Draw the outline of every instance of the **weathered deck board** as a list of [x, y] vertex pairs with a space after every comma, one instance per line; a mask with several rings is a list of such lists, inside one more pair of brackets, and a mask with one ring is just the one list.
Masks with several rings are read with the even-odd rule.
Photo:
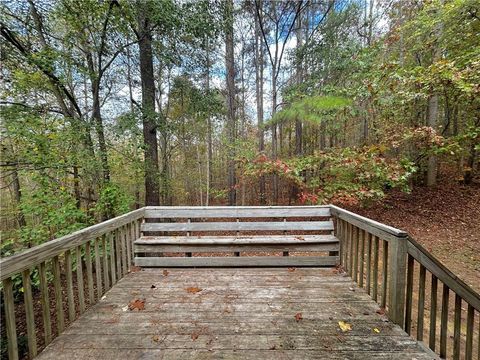
[[[335, 273], [333, 269], [308, 268], [294, 269], [281, 268], [251, 269], [168, 269], [168, 273], [160, 269], [149, 269], [129, 274], [108, 291], [99, 303], [87, 311], [39, 355], [38, 359], [191, 359], [431, 359], [436, 358], [434, 354], [426, 350], [399, 328], [377, 313], [378, 307], [363, 290], [356, 288], [348, 278]], [[129, 311], [127, 305], [133, 299], [145, 299], [145, 311]], [[338, 321], [344, 321], [352, 325], [352, 330], [344, 333], [339, 327]], [[187, 292], [188, 287], [198, 287], [201, 291], [194, 293]], [[302, 320], [295, 320], [296, 313], [302, 313]]]

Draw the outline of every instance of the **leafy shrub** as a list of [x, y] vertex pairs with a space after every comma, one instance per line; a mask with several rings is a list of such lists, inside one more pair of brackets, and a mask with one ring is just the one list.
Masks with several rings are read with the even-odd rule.
[[103, 187], [100, 193], [99, 199], [96, 205], [95, 210], [97, 213], [102, 214], [107, 218], [114, 217], [125, 213], [130, 210], [130, 206], [133, 202], [133, 198], [127, 195], [119, 186], [115, 184], [109, 183]]
[[397, 187], [409, 191], [408, 182], [410, 177], [416, 170], [412, 162], [406, 159], [399, 161], [393, 159], [389, 160], [382, 153], [380, 148], [375, 146], [358, 149], [348, 148], [325, 151], [302, 157], [297, 157], [287, 160], [270, 160], [265, 155], [261, 155], [246, 164], [245, 174], [251, 177], [258, 177], [264, 175], [276, 173], [281, 177], [296, 185], [300, 191], [298, 195], [299, 201], [303, 203], [358, 202], [365, 204], [384, 197], [384, 190]]

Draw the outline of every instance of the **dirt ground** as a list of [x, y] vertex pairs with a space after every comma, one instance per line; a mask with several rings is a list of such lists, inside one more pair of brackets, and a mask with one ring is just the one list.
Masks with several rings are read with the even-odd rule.
[[447, 267], [475, 290], [480, 293], [480, 184], [466, 185], [459, 184], [453, 182], [443, 183], [434, 188], [422, 187], [417, 187], [409, 194], [398, 191], [393, 191], [382, 201], [367, 208], [357, 207], [351, 207], [348, 209], [362, 215], [409, 232], [412, 237], [424, 246]]

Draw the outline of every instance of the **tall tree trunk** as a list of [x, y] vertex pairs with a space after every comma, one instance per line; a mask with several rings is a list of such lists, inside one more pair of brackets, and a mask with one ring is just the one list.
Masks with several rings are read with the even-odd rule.
[[[302, 121], [298, 116], [295, 120], [295, 156], [299, 157], [303, 155], [303, 126]], [[299, 16], [298, 15], [296, 23], [296, 28], [297, 50], [303, 45], [302, 16]], [[301, 56], [297, 56], [296, 71], [296, 80], [298, 86], [303, 82], [303, 60]], [[291, 191], [290, 200], [295, 200], [298, 196], [300, 189], [296, 184], [292, 184]]]
[[[439, 110], [439, 94], [432, 94], [428, 100], [428, 105], [427, 126], [431, 127], [435, 130], [437, 130], [437, 126]], [[426, 180], [427, 186], [432, 186], [436, 185], [437, 181], [438, 168], [437, 157], [433, 154], [428, 157]], [[441, 55], [441, 50], [438, 41], [440, 38], [442, 31], [442, 26], [440, 23], [434, 34], [436, 38], [436, 44], [434, 44], [434, 51], [432, 61], [433, 63], [440, 59]], [[442, 5], [444, 0], [441, 0]]]
[[[102, 167], [103, 183], [108, 183], [110, 180], [110, 171], [109, 169], [106, 142], [105, 138], [103, 120], [101, 115], [100, 100], [100, 75], [95, 70], [95, 64], [93, 58], [92, 53], [86, 50], [86, 58], [91, 86], [92, 102], [92, 117], [95, 131], [98, 139], [101, 165]], [[86, 44], [85, 47], [87, 49]]]
[[19, 228], [22, 228], [26, 226], [26, 222], [24, 214], [21, 208], [21, 188], [18, 174], [17, 165], [15, 164], [12, 170], [12, 182], [13, 192], [17, 209], [16, 208], [17, 217], [16, 215]]
[[[130, 47], [127, 47], [126, 51], [127, 53], [127, 82], [128, 80], [129, 95], [130, 111], [133, 115], [134, 111], [133, 88], [133, 84], [131, 72], [131, 62]], [[138, 179], [137, 175], [137, 171], [135, 171], [134, 191], [135, 205], [135, 209], [140, 208], [140, 191]], [[134, 159], [138, 159], [137, 147], [134, 145]]]
[[95, 129], [97, 136], [99, 144], [100, 157], [102, 166], [103, 180], [104, 184], [110, 182], [110, 171], [109, 167], [107, 149], [104, 128], [103, 120], [101, 115], [100, 100], [100, 86], [95, 79], [92, 83], [92, 92], [93, 102], [92, 115], [95, 125]]
[[225, 38], [225, 42], [226, 50], [225, 57], [227, 76], [227, 100], [228, 104], [227, 123], [227, 136], [229, 144], [228, 165], [228, 193], [229, 205], [232, 206], [236, 204], [236, 190], [235, 161], [235, 153], [234, 144], [236, 137], [235, 104], [235, 80], [234, 57], [234, 47], [233, 43], [234, 39], [233, 28], [233, 0], [225, 0], [226, 21]]
[[[260, 30], [259, 20], [255, 15], [255, 57], [256, 73], [255, 71], [256, 79], [256, 98], [257, 114], [258, 136], [258, 149], [260, 154], [263, 154], [265, 145], [264, 144], [264, 138], [263, 119], [264, 115], [263, 106], [264, 106], [263, 102], [264, 60], [263, 43]], [[260, 197], [259, 201], [261, 205], [266, 205], [266, 191], [265, 176], [261, 174], [259, 181], [259, 187]], [[259, 7], [262, 8], [262, 0], [260, 0]]]
[[152, 38], [150, 23], [148, 16], [148, 5], [142, 1], [138, 1], [138, 24], [140, 59], [140, 72], [142, 92], [142, 108], [143, 134], [145, 146], [144, 154], [145, 160], [145, 205], [150, 206], [159, 205], [159, 180], [158, 150], [157, 129], [155, 111], [155, 89], [153, 65]]
[[[435, 129], [437, 128], [438, 106], [438, 95], [434, 94], [429, 97], [428, 102], [428, 112], [427, 125]], [[434, 155], [430, 155], [428, 158], [427, 170], [426, 181], [428, 186], [432, 186], [436, 185], [437, 173], [437, 157]]]
[[[303, 153], [303, 146], [302, 142], [303, 140], [303, 136], [302, 132], [303, 128], [302, 120], [300, 118], [296, 118], [295, 123], [295, 155], [300, 157]], [[296, 31], [297, 45], [298, 50], [303, 44], [302, 17], [301, 15], [297, 17]], [[300, 56], [297, 57], [296, 72], [296, 80], [298, 86], [303, 82], [303, 62]]]
[[[276, 66], [273, 66], [272, 73], [272, 118], [276, 112], [277, 100], [277, 87]], [[272, 159], [275, 160], [277, 159], [277, 125], [273, 123], [272, 128]], [[273, 204], [276, 205], [278, 204], [279, 193], [278, 188], [278, 175], [274, 172], [272, 177], [273, 197]]]
[[[207, 172], [206, 177], [206, 194], [205, 205], [209, 206], [210, 189], [212, 177], [212, 120], [210, 114], [207, 117], [207, 157], [206, 168]], [[206, 75], [205, 73], [206, 81], [206, 90], [209, 97], [210, 95], [210, 50], [209, 45], [210, 47], [208, 36], [206, 42]]]
[[[280, 67], [279, 60], [279, 45], [278, 40], [275, 45], [275, 51], [273, 60], [272, 65], [272, 81], [271, 79], [272, 87], [272, 118], [275, 114], [277, 109], [277, 83], [279, 68]], [[273, 123], [272, 128], [272, 159], [275, 161], [277, 158], [277, 125]], [[273, 193], [273, 204], [276, 205], [278, 204], [279, 195], [278, 182], [278, 176], [275, 172], [272, 179]], [[279, 23], [275, 23], [275, 39], [279, 39]], [[273, 14], [277, 17], [276, 11], [277, 13], [276, 3], [272, 1], [271, 5]]]
[[81, 207], [81, 198], [80, 181], [78, 169], [78, 167], [79, 166], [75, 165], [73, 167], [73, 179], [74, 193], [76, 201], [76, 205], [77, 209], [80, 209]]

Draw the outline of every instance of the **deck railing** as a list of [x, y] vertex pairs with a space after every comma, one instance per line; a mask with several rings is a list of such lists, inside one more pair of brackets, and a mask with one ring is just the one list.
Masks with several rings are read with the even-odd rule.
[[[15, 314], [14, 287], [20, 281], [23, 289], [24, 307], [29, 359], [34, 357], [38, 354], [37, 331], [34, 314], [34, 305], [32, 287], [32, 273], [38, 274], [43, 324], [43, 345], [48, 345], [56, 334], [60, 333], [64, 330], [66, 321], [71, 322], [88, 307], [97, 302], [105, 292], [129, 271], [133, 260], [133, 240], [139, 236], [141, 219], [143, 219], [144, 209], [140, 209], [48, 242], [2, 260], [0, 264], [4, 300], [5, 326], [8, 343], [8, 359], [19, 359], [19, 354]], [[53, 286], [55, 312], [51, 312], [50, 291]], [[65, 320], [64, 301], [67, 297], [68, 316]], [[52, 313], [55, 318], [55, 328], [52, 327]]]
[[[402, 231], [366, 218], [335, 206], [330, 206], [331, 214], [335, 220], [335, 234], [340, 240], [340, 262], [345, 271], [378, 303], [389, 318], [418, 340], [426, 342], [430, 348], [444, 358], [463, 359], [480, 358], [480, 296], [441, 264], [427, 251]], [[48, 345], [54, 337], [63, 331], [67, 322], [71, 322], [87, 308], [95, 303], [120, 279], [130, 271], [134, 257], [133, 242], [140, 237], [141, 224], [145, 216], [145, 207], [121, 216], [76, 232], [1, 260], [0, 264], [6, 332], [8, 341], [8, 355], [10, 359], [19, 359], [15, 307], [24, 306], [28, 355], [30, 359], [38, 354], [38, 340], [42, 345]], [[34, 295], [32, 291], [32, 275], [38, 278], [42, 319], [36, 323], [34, 313]], [[23, 288], [23, 303], [15, 304], [14, 289]], [[53, 292], [54, 302], [49, 301]], [[449, 301], [454, 294], [454, 302]]]
[[[480, 359], [480, 296], [472, 289], [451, 272], [405, 232], [361, 216], [335, 206], [331, 206], [332, 215], [336, 218], [336, 234], [340, 241], [340, 258], [343, 269], [376, 301], [391, 320], [402, 327], [409, 334], [418, 340], [424, 342], [442, 358], [463, 359]], [[455, 298], [453, 309], [450, 300], [452, 294]], [[438, 303], [441, 284], [441, 305]], [[415, 334], [411, 331], [415, 324], [416, 328]], [[426, 293], [428, 286], [430, 291]]]

